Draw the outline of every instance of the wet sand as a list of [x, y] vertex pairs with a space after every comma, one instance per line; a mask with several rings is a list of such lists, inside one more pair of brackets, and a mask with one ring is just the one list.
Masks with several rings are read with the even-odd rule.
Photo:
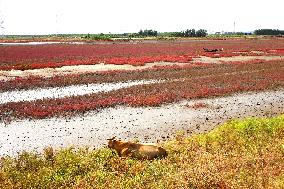
[[[173, 138], [178, 131], [183, 131], [188, 135], [194, 133], [198, 133], [210, 130], [217, 126], [217, 125], [233, 118], [258, 117], [279, 115], [284, 112], [284, 89], [262, 92], [257, 93], [253, 92], [217, 98], [186, 101], [178, 103], [170, 104], [159, 107], [141, 107], [137, 108], [121, 106], [120, 107], [104, 109], [98, 112], [93, 111], [81, 116], [74, 117], [69, 119], [60, 118], [56, 118], [37, 120], [21, 120], [13, 121], [7, 125], [0, 121], [0, 156], [5, 155], [15, 155], [22, 150], [41, 152], [45, 146], [51, 146], [57, 149], [70, 146], [79, 147], [87, 146], [93, 148], [97, 148], [106, 144], [106, 139], [115, 136], [122, 139], [129, 140], [136, 138], [141, 142], [155, 142]], [[206, 104], [206, 108], [195, 109], [190, 106], [200, 102]]]
[[155, 83], [162, 82], [161, 80], [134, 80], [136, 81], [120, 82], [112, 83], [90, 84], [74, 85], [63, 87], [38, 88], [34, 89], [26, 90], [17, 90], [4, 92], [0, 93], [0, 104], [2, 104], [10, 102], [31, 101], [40, 99], [53, 98], [61, 98], [73, 96], [79, 96], [88, 94], [92, 94], [102, 92], [107, 92], [120, 89], [138, 85]]

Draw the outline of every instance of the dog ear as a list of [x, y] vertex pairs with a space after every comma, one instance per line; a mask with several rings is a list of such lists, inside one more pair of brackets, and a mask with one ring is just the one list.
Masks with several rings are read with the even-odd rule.
[[114, 140], [116, 137], [115, 136], [109, 139], [106, 140]]

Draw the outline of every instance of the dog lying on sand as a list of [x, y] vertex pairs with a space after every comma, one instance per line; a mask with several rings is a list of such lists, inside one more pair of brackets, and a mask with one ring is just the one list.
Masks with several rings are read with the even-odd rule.
[[166, 150], [162, 148], [155, 145], [147, 144], [141, 144], [130, 142], [128, 142], [117, 140], [114, 137], [110, 139], [106, 139], [108, 140], [108, 147], [115, 150], [118, 154], [119, 156], [124, 157], [130, 157], [142, 160], [151, 160], [157, 158], [162, 158], [167, 156], [168, 155]]

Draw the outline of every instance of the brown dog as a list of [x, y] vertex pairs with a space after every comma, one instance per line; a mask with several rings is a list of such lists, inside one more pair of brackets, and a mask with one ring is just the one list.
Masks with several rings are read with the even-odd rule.
[[124, 157], [130, 157], [140, 159], [144, 159], [151, 160], [155, 158], [162, 158], [167, 156], [167, 154], [166, 150], [160, 147], [154, 145], [146, 144], [140, 144], [129, 142], [120, 141], [115, 139], [115, 137], [114, 137], [110, 139], [106, 139], [108, 140], [108, 147], [117, 151], [118, 155]]

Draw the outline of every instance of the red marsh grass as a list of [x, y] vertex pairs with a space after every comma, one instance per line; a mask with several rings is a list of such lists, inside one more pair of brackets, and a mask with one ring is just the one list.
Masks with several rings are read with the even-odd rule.
[[[111, 107], [118, 105], [141, 106], [158, 106], [164, 103], [168, 103], [175, 102], [186, 99], [193, 99], [213, 97], [227, 95], [239, 92], [269, 90], [283, 87], [284, 81], [283, 68], [283, 62], [274, 61], [254, 64], [228, 65], [214, 67], [206, 69], [202, 68], [190, 69], [170, 69], [160, 70], [156, 72], [152, 71], [147, 72], [134, 72], [113, 73], [112, 76], [124, 79], [125, 76], [128, 79], [132, 77], [140, 77], [142, 73], [142, 78], [158, 78], [156, 79], [168, 78], [166, 82], [135, 86], [105, 93], [97, 93], [81, 96], [71, 97], [59, 99], [47, 99], [28, 102], [8, 103], [0, 105], [0, 115], [5, 117], [22, 118], [43, 118], [57, 116], [63, 116], [81, 113], [91, 110], [97, 110], [102, 108]], [[107, 75], [102, 79], [111, 80], [111, 78]]]
[[[228, 57], [242, 55], [244, 56], [257, 55], [259, 54], [254, 52], [262, 52], [267, 55], [283, 55], [284, 44], [284, 40], [273, 39], [257, 40], [250, 40], [242, 39], [236, 40], [232, 39], [222, 40], [223, 41], [209, 40], [205, 42], [202, 40], [176, 41], [158, 41], [155, 43], [140, 43], [136, 44], [132, 43], [123, 44], [119, 43], [109, 44], [61, 44], [39, 45], [29, 46], [23, 45], [19, 46], [15, 45], [12, 46], [0, 45], [0, 70], [5, 70], [18, 69], [22, 70], [43, 68], [52, 67], [59, 67], [67, 65], [81, 65], [102, 63], [120, 64], [143, 65], [148, 62], [159, 61], [182, 62], [187, 62], [193, 59], [191, 58], [204, 55], [210, 57]], [[224, 50], [217, 55], [214, 53], [205, 53], [203, 48], [215, 49], [224, 48]]]
[[[186, 70], [178, 69], [173, 72], [174, 76], [185, 76], [185, 77], [168, 80], [162, 83], [157, 83], [130, 87], [104, 93], [97, 93], [81, 96], [71, 97], [59, 99], [47, 99], [28, 102], [23, 102], [0, 104], [0, 115], [7, 118], [11, 117], [22, 118], [43, 118], [57, 116], [63, 116], [73, 114], [79, 114], [91, 110], [97, 110], [102, 108], [111, 107], [118, 105], [141, 106], [158, 106], [164, 103], [168, 103], [175, 102], [186, 99], [193, 99], [214, 97], [227, 95], [239, 92], [271, 90], [283, 87], [284, 86], [283, 63], [277, 62], [274, 64], [254, 64], [256, 67], [250, 65], [252, 69], [247, 69], [246, 65], [241, 65], [240, 68], [246, 68], [245, 70], [241, 71], [232, 66], [231, 72], [221, 72], [218, 76], [216, 73], [207, 75], [208, 73], [201, 76], [196, 76], [191, 77]], [[263, 67], [259, 65], [265, 65]]]
[[6, 91], [18, 89], [27, 89], [49, 87], [59, 87], [71, 85], [75, 85], [93, 83], [103, 83], [122, 82], [132, 80], [142, 80], [159, 79], [166, 80], [185, 78], [193, 78], [204, 77], [212, 75], [223, 75], [234, 73], [236, 74], [246, 72], [248, 73], [253, 72], [260, 70], [276, 68], [283, 69], [284, 60], [272, 60], [268, 61], [262, 60], [257, 61], [239, 62], [233, 62], [221, 64], [216, 64], [194, 63], [189, 64], [181, 66], [176, 65], [174, 66], [158, 66], [151, 68], [143, 70], [118, 70], [98, 72], [94, 73], [78, 74], [63, 75], [63, 76], [58, 75], [53, 77], [48, 77], [32, 76], [25, 78], [18, 77], [14, 79], [6, 81], [0, 81], [0, 91]]

